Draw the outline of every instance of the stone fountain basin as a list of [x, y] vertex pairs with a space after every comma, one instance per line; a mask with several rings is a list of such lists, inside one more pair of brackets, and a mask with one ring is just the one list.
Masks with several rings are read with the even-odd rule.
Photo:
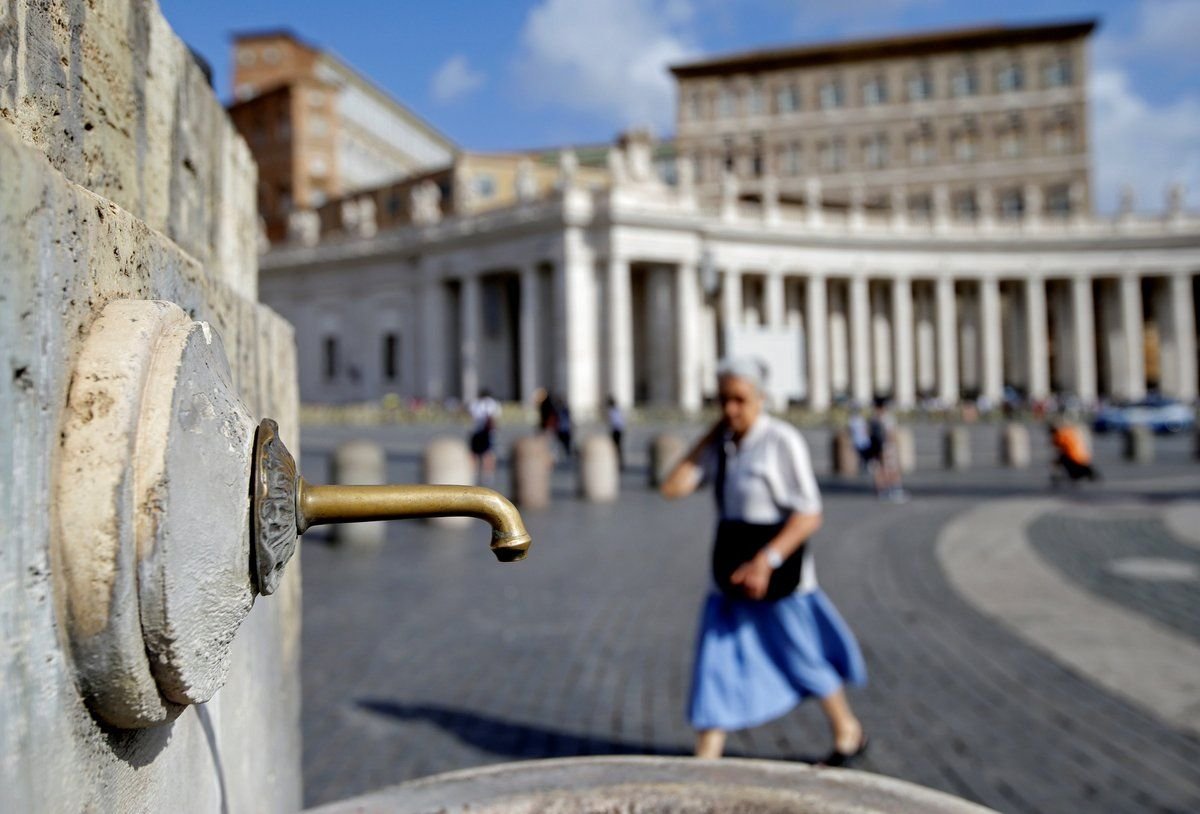
[[729, 759], [708, 761], [685, 758], [631, 757], [586, 757], [510, 763], [431, 776], [314, 809], [314, 814], [610, 814], [934, 814], [982, 814], [992, 811], [949, 795], [903, 781], [859, 771], [816, 768], [800, 764], [759, 760]]

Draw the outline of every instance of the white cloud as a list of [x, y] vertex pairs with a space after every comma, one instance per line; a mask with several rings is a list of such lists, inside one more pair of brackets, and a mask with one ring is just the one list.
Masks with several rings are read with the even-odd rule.
[[[1190, 77], [1200, 61], [1195, 44], [1200, 28], [1200, 3], [1190, 0], [1148, 0], [1139, 7], [1134, 23], [1129, 29], [1108, 29], [1097, 39], [1090, 94], [1092, 108], [1095, 202], [1101, 213], [1114, 211], [1122, 185], [1133, 187], [1137, 209], [1161, 211], [1169, 184], [1184, 183], [1189, 207], [1195, 207], [1200, 199], [1200, 90]], [[1156, 82], [1153, 100], [1139, 89], [1139, 82]]]
[[1200, 186], [1200, 98], [1193, 94], [1183, 96], [1171, 104], [1153, 106], [1135, 92], [1126, 72], [1118, 68], [1098, 68], [1093, 74], [1090, 91], [1094, 119], [1095, 199], [1097, 209], [1108, 213], [1115, 209], [1121, 187], [1127, 183], [1133, 187], [1137, 209], [1160, 211], [1164, 205], [1166, 188], [1173, 183], [1184, 183], [1190, 204], [1194, 205]]
[[1148, 0], [1139, 6], [1132, 32], [1105, 31], [1098, 44], [1098, 56], [1102, 59], [1120, 60], [1125, 59], [1140, 59], [1158, 63], [1174, 69], [1190, 69], [1200, 65], [1200, 50], [1195, 46], [1200, 36], [1200, 3], [1195, 0]]
[[693, 9], [688, 0], [545, 0], [531, 10], [524, 24], [516, 69], [520, 88], [534, 102], [560, 105], [613, 120], [615, 126], [646, 125], [668, 128], [674, 120], [674, 84], [666, 66], [696, 55], [687, 27], [693, 19]]
[[466, 55], [456, 54], [446, 60], [435, 73], [431, 81], [431, 93], [436, 101], [445, 104], [455, 101], [469, 94], [483, 85], [486, 79], [484, 74], [471, 68]]
[[871, 31], [877, 34], [894, 34], [897, 20], [904, 12], [916, 7], [938, 4], [942, 0], [838, 0], [834, 3], [827, 0], [805, 0], [796, 12], [796, 31], [806, 40], [814, 39], [810, 33], [814, 27], [823, 28], [832, 24], [837, 28], [841, 35], [861, 35]]

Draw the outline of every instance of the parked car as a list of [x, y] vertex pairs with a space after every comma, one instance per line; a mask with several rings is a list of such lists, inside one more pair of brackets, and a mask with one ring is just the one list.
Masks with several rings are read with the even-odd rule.
[[1159, 396], [1150, 396], [1135, 403], [1111, 405], [1102, 408], [1096, 415], [1093, 422], [1094, 432], [1122, 431], [1133, 426], [1144, 426], [1159, 434], [1180, 432], [1191, 429], [1195, 424], [1195, 414], [1191, 406]]

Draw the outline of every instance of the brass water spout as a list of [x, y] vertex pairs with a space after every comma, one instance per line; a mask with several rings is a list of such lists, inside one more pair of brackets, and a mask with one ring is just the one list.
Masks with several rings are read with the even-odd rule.
[[480, 487], [453, 485], [388, 485], [376, 486], [310, 485], [300, 477], [297, 500], [297, 529], [300, 534], [313, 525], [342, 522], [459, 516], [468, 516], [484, 520], [492, 526], [491, 548], [499, 561], [506, 562], [522, 560], [526, 555], [531, 540], [519, 513], [511, 502], [494, 490]]
[[315, 525], [330, 523], [455, 516], [482, 518], [492, 526], [491, 549], [501, 563], [523, 560], [531, 542], [518, 510], [505, 497], [488, 488], [453, 485], [310, 485], [297, 473], [295, 460], [278, 437], [278, 427], [272, 419], [262, 420], [255, 437], [252, 494], [252, 511], [254, 550], [254, 570], [258, 591], [265, 596], [276, 591], [283, 569], [294, 552], [297, 536]]

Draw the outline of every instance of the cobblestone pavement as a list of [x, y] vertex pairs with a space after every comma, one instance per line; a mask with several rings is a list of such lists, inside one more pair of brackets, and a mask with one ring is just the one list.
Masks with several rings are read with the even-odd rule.
[[[701, 495], [669, 505], [645, 488], [640, 451], [648, 429], [632, 433], [631, 463], [618, 504], [594, 507], [574, 499], [571, 472], [559, 470], [554, 508], [525, 516], [535, 544], [527, 562], [498, 565], [488, 551], [484, 524], [462, 531], [439, 530], [416, 522], [391, 524], [388, 544], [375, 552], [340, 549], [310, 533], [301, 548], [304, 589], [304, 760], [306, 801], [310, 806], [436, 772], [525, 758], [624, 753], [687, 754], [693, 737], [683, 717], [698, 608], [706, 591], [712, 502]], [[940, 571], [934, 551], [938, 531], [950, 518], [991, 497], [1047, 494], [1045, 470], [1008, 471], [985, 465], [964, 473], [918, 472], [908, 479], [915, 499], [905, 506], [882, 506], [860, 484], [823, 480], [827, 522], [814, 543], [821, 583], [861, 639], [872, 680], [851, 699], [873, 736], [864, 768], [951, 792], [1005, 812], [1200, 811], [1200, 742], [1054, 662], [956, 594]], [[1200, 466], [1190, 460], [1188, 438], [1159, 442], [1159, 464], [1142, 469], [1117, 462], [1115, 440], [1097, 442], [1104, 483], [1060, 494], [1080, 506], [1134, 502], [1146, 511], [1100, 541], [1103, 558], [1186, 556], [1152, 515], [1155, 501], [1198, 496]], [[1088, 590], [1172, 627], [1196, 616], [1195, 596], [1110, 584], [1103, 572], [1086, 568], [1098, 535], [1086, 519], [1053, 515], [1040, 522], [1034, 545], [1042, 556]], [[807, 704], [777, 722], [731, 736], [730, 754], [796, 760], [823, 754], [830, 744], [818, 709]], [[389, 450], [390, 478], [415, 480], [420, 447], [437, 429], [370, 430]], [[305, 432], [305, 476], [320, 482], [328, 472], [325, 454], [338, 439], [364, 432], [330, 429]], [[918, 434], [921, 463], [936, 462], [936, 432]], [[977, 436], [978, 461], [989, 462], [995, 429]], [[819, 471], [827, 457], [820, 435], [810, 437]]]

